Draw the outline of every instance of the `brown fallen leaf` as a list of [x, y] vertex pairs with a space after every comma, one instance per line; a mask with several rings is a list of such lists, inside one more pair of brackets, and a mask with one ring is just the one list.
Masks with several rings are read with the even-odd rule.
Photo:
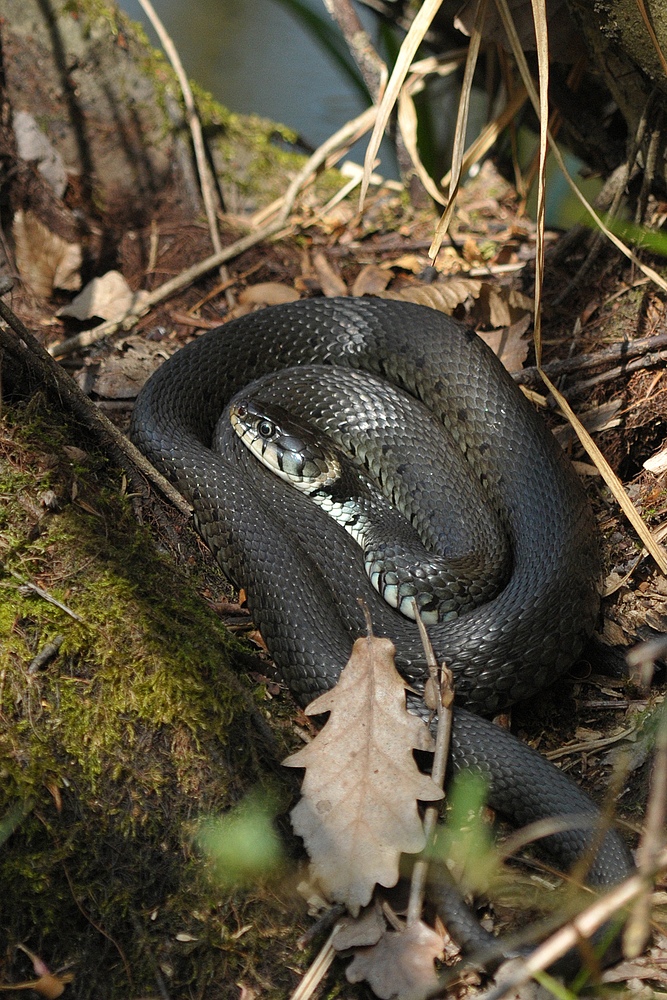
[[377, 944], [386, 931], [386, 923], [380, 906], [377, 901], [356, 917], [344, 917], [338, 922], [335, 935], [332, 940], [332, 945], [336, 951], [345, 951], [352, 948], [364, 948]]
[[524, 337], [530, 325], [531, 319], [530, 313], [526, 313], [522, 318], [512, 325], [504, 329], [485, 332], [478, 332], [478, 334], [496, 354], [510, 373], [521, 370], [526, 359], [530, 345], [530, 341]]
[[82, 263], [82, 253], [80, 243], [70, 243], [51, 231], [30, 211], [18, 210], [14, 215], [12, 226], [15, 248], [16, 263], [21, 279], [35, 295], [46, 298], [50, 296], [54, 288], [73, 290], [80, 288], [81, 282], [79, 271]]
[[489, 326], [495, 329], [511, 326], [519, 321], [527, 314], [531, 314], [533, 307], [533, 302], [529, 297], [515, 289], [489, 282], [483, 281], [470, 314], [478, 326]]
[[462, 278], [452, 278], [445, 282], [429, 285], [410, 285], [398, 292], [392, 291], [386, 292], [380, 297], [398, 300], [408, 301], [428, 306], [451, 316], [456, 308], [470, 298], [474, 300], [479, 296], [483, 283], [480, 279]]
[[366, 264], [359, 272], [353, 284], [351, 294], [355, 297], [359, 297], [366, 294], [371, 295], [376, 295], [384, 291], [391, 279], [391, 275], [388, 270], [379, 267], [373, 264]]
[[[405, 253], [396, 258], [384, 261], [382, 266], [386, 268], [405, 270], [416, 274], [420, 274], [433, 263], [426, 254]], [[401, 292], [394, 292], [393, 294], [400, 298]]]
[[425, 722], [407, 712], [405, 701], [406, 685], [394, 666], [394, 645], [386, 638], [359, 638], [335, 688], [314, 700], [306, 710], [308, 715], [331, 713], [326, 724], [312, 742], [283, 762], [288, 766], [306, 768], [301, 799], [291, 814], [293, 829], [303, 839], [312, 863], [312, 875], [332, 901], [344, 903], [354, 915], [369, 902], [375, 883], [391, 888], [398, 881], [400, 853], [419, 853], [426, 843], [416, 801], [432, 801], [442, 798], [442, 790], [416, 767], [412, 749], [430, 750], [434, 746]]
[[94, 393], [101, 398], [119, 400], [136, 398], [139, 390], [147, 379], [164, 360], [164, 349], [160, 344], [143, 341], [138, 337], [129, 337], [117, 346], [117, 350], [110, 356], [102, 359], [97, 363], [85, 367], [77, 374], [77, 381], [82, 391], [89, 395]]
[[323, 253], [320, 251], [314, 254], [313, 261], [313, 265], [317, 275], [322, 290], [327, 297], [342, 296], [347, 296], [349, 293], [344, 281], [331, 264]]
[[246, 287], [238, 296], [239, 302], [243, 305], [251, 304], [272, 305], [295, 301], [300, 297], [296, 289], [288, 285], [278, 282], [261, 282]]
[[439, 983], [434, 966], [435, 960], [442, 957], [443, 940], [436, 932], [421, 921], [415, 921], [400, 931], [386, 930], [376, 945], [360, 949], [346, 970], [347, 980], [352, 983], [366, 980], [380, 1000], [422, 1000], [431, 995]]
[[71, 302], [57, 311], [56, 315], [75, 318], [82, 321], [94, 318], [110, 320], [127, 313], [132, 308], [141, 304], [149, 294], [145, 291], [133, 292], [122, 274], [114, 269], [99, 277], [93, 278]]

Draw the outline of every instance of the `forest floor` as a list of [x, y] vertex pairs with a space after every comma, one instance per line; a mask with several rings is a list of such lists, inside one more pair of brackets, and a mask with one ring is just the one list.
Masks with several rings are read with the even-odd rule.
[[[285, 817], [295, 787], [278, 763], [312, 727], [276, 675], [239, 594], [233, 591], [185, 518], [157, 494], [140, 496], [92, 432], [45, 393], [8, 392], [0, 428], [0, 584], [4, 595], [0, 614], [0, 766], [5, 777], [2, 874], [9, 933], [0, 963], [1, 988], [32, 979], [30, 950], [74, 997], [287, 997], [294, 990], [317, 947], [298, 952], [294, 943], [310, 922], [294, 889], [299, 851]], [[431, 206], [415, 209], [395, 184], [375, 185], [360, 216], [355, 193], [332, 201], [335, 176], [309, 188], [280, 232], [240, 252], [152, 307], [133, 327], [78, 346], [70, 340], [116, 313], [129, 293], [151, 292], [212, 253], [209, 229], [184, 207], [162, 197], [148, 222], [115, 222], [108, 271], [119, 272], [77, 316], [66, 315], [74, 294], [57, 290], [45, 298], [18, 281], [6, 303], [101, 411], [125, 432], [137, 391], [162, 360], [203, 332], [257, 308], [304, 296], [390, 294], [443, 309], [480, 332], [531, 396], [578, 469], [597, 519], [606, 562], [605, 596], [597, 632], [579, 663], [550, 689], [511, 711], [511, 730], [555, 762], [603, 805], [613, 785], [615, 812], [630, 843], [636, 844], [649, 795], [651, 746], [665, 690], [664, 665], [645, 686], [630, 680], [624, 654], [637, 643], [667, 634], [667, 583], [632, 533], [599, 473], [541, 384], [530, 336], [536, 231], [514, 189], [488, 160], [462, 191], [449, 236], [434, 267], [427, 254], [437, 219]], [[665, 525], [667, 495], [657, 458], [667, 436], [667, 301], [615, 251], [603, 248], [584, 277], [579, 276], [591, 235], [582, 229], [572, 234], [549, 233], [543, 322], [544, 364], [566, 361], [557, 381], [652, 530]], [[242, 872], [232, 886], [215, 876], [197, 848], [198, 817], [227, 811], [254, 786], [273, 801], [276, 828], [239, 826], [241, 837], [283, 837], [282, 859], [249, 886]], [[627, 965], [607, 983], [624, 982], [639, 997], [666, 990], [665, 932], [657, 928], [650, 958]], [[317, 994], [321, 997], [370, 998], [365, 985], [347, 985], [336, 965]], [[221, 215], [223, 245], [231, 245], [249, 230], [230, 212]], [[28, 273], [57, 269], [48, 247], [21, 264]], [[53, 643], [52, 657], [35, 658]]]

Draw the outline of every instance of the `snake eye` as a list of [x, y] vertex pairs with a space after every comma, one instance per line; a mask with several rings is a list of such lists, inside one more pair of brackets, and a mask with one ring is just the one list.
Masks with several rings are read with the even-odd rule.
[[262, 420], [258, 425], [258, 431], [261, 437], [266, 438], [271, 437], [274, 431], [273, 425], [270, 421], [266, 420]]

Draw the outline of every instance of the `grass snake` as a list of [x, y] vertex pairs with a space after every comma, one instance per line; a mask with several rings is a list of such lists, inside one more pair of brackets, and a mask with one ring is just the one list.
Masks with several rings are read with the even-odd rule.
[[[506, 527], [512, 565], [509, 580], [492, 599], [450, 621], [428, 628], [436, 653], [454, 670], [458, 707], [455, 712], [451, 757], [451, 769], [478, 768], [489, 782], [489, 802], [519, 826], [547, 816], [597, 816], [596, 806], [573, 782], [533, 750], [481, 717], [534, 693], [564, 673], [580, 653], [598, 614], [601, 565], [592, 515], [576, 475], [555, 440], [496, 357], [478, 336], [452, 319], [424, 306], [372, 298], [307, 299], [263, 310], [210, 331], [174, 354], [148, 381], [137, 399], [130, 433], [136, 444], [193, 504], [198, 529], [230, 578], [247, 589], [250, 611], [290, 689], [303, 704], [334, 683], [365, 623], [357, 598], [364, 595], [377, 635], [389, 635], [396, 644], [398, 669], [417, 686], [424, 678], [424, 662], [415, 624], [388, 606], [369, 584], [357, 543], [321, 509], [256, 461], [232, 430], [221, 455], [210, 448], [218, 420], [233, 396], [254, 380], [280, 372], [285, 399], [308, 398], [300, 365], [334, 366], [376, 375], [424, 404], [460, 449]], [[632, 865], [620, 836], [609, 830], [588, 874], [591, 884], [612, 884], [626, 875]], [[583, 827], [551, 836], [545, 844], [565, 868], [571, 866], [591, 842], [591, 829]], [[376, 461], [382, 464], [382, 448], [371, 429], [365, 436]], [[313, 408], [331, 424], [338, 420], [320, 399]], [[405, 435], [405, 452], [417, 444], [415, 434]]]

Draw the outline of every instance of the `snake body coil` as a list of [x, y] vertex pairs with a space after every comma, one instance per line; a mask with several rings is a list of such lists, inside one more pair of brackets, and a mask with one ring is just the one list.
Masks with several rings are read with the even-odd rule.
[[[356, 543], [327, 514], [259, 464], [232, 432], [224, 456], [210, 448], [218, 419], [231, 398], [249, 382], [279, 372], [285, 398], [302, 399], [309, 395], [298, 370], [301, 365], [334, 366], [372, 373], [422, 402], [455, 442], [506, 524], [513, 568], [508, 582], [490, 602], [428, 629], [436, 652], [454, 671], [458, 700], [485, 714], [534, 693], [569, 668], [592, 630], [599, 605], [600, 561], [591, 514], [578, 480], [559, 447], [495, 356], [476, 335], [446, 316], [424, 307], [377, 299], [312, 299], [268, 309], [213, 330], [179, 351], [152, 376], [137, 400], [130, 433], [140, 449], [192, 501], [200, 531], [230, 577], [247, 589], [251, 613], [290, 688], [304, 703], [331, 686], [348, 658], [354, 638], [366, 630], [357, 598], [364, 595], [377, 634], [390, 636], [397, 647], [397, 666], [410, 681], [423, 684], [425, 666], [415, 624], [391, 609], [369, 585]], [[454, 714], [453, 767], [475, 766], [488, 776], [491, 803], [521, 824], [549, 815], [596, 813], [593, 804], [570, 780], [519, 741], [462, 708]], [[606, 883], [619, 880], [629, 869], [628, 855], [618, 836], [610, 831], [590, 874], [591, 882]], [[562, 864], [571, 864], [586, 846], [591, 830], [577, 829], [548, 838]], [[308, 403], [327, 425], [336, 425], [343, 439], [354, 408], [353, 398], [342, 415], [329, 412], [329, 401], [318, 397]], [[382, 445], [368, 427], [368, 463], [382, 463]], [[413, 435], [404, 439], [405, 452], [420, 447]], [[400, 446], [401, 427], [392, 430]]]

